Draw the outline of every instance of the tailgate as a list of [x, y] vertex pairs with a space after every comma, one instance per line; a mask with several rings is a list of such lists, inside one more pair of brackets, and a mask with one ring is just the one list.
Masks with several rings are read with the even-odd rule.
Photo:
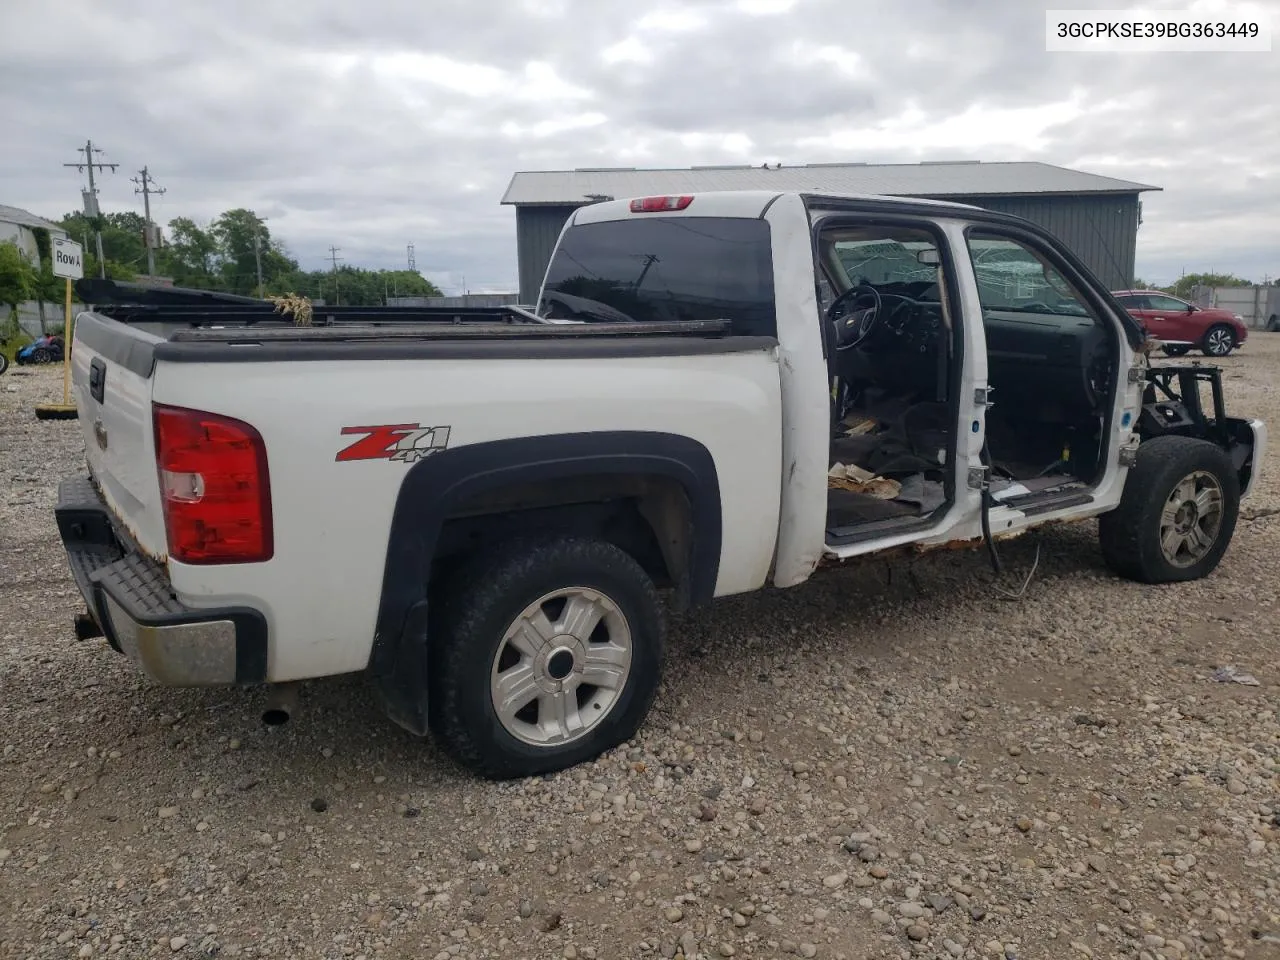
[[168, 552], [155, 457], [151, 403], [153, 347], [164, 340], [153, 334], [88, 311], [77, 318], [72, 355], [72, 384], [89, 468], [109, 509], [146, 553], [161, 560]]

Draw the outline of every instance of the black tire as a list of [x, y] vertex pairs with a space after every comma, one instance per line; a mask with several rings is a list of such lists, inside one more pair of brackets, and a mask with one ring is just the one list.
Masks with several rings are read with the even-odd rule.
[[[1184, 437], [1162, 436], [1141, 443], [1135, 466], [1130, 470], [1119, 507], [1099, 518], [1100, 542], [1105, 562], [1117, 575], [1143, 583], [1156, 584], [1190, 581], [1203, 578], [1217, 568], [1231, 541], [1238, 518], [1240, 501], [1239, 478], [1226, 453], [1210, 442]], [[1207, 472], [1218, 482], [1221, 498], [1221, 517], [1215, 537], [1205, 555], [1180, 565], [1170, 561], [1161, 546], [1161, 527], [1163, 510], [1179, 484], [1199, 471]]]
[[0, 374], [4, 373], [9, 364], [9, 360], [6, 354], [0, 351]]
[[1224, 357], [1230, 354], [1236, 345], [1235, 332], [1227, 324], [1216, 324], [1206, 332], [1202, 345], [1202, 351], [1206, 356], [1217, 357]]
[[1274, 332], [1280, 331], [1280, 315], [1273, 314], [1269, 317], [1267, 325], [1267, 331]]
[[1183, 356], [1190, 352], [1192, 346], [1183, 344], [1165, 344], [1162, 349], [1167, 356], [1174, 357], [1178, 357]]
[[[435, 586], [431, 632], [429, 710], [431, 729], [447, 753], [462, 765], [489, 779], [533, 776], [558, 770], [589, 760], [631, 738], [650, 711], [661, 679], [665, 627], [661, 604], [651, 579], [633, 557], [613, 544], [594, 539], [560, 538], [502, 545]], [[606, 597], [620, 613], [629, 631], [631, 654], [628, 672], [606, 713], [576, 739], [553, 745], [535, 745], [513, 735], [498, 715], [491, 689], [491, 676], [508, 630], [527, 608], [548, 594], [575, 587], [587, 588]]]
[[51, 362], [52, 357], [48, 349], [44, 348], [38, 348], [32, 352], [31, 361], [36, 364], [47, 364]]

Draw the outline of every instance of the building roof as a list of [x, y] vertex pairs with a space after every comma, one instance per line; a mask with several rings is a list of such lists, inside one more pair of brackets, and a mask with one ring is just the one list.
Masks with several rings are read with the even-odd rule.
[[0, 204], [0, 222], [11, 223], [32, 228], [44, 228], [65, 235], [65, 230], [58, 225], [19, 208]]
[[946, 161], [894, 164], [842, 163], [768, 167], [746, 165], [656, 169], [634, 168], [581, 168], [570, 171], [516, 171], [501, 202], [512, 205], [577, 205], [592, 200], [650, 194], [712, 192], [743, 189], [927, 197], [964, 197], [1000, 195], [1133, 193], [1161, 189], [1155, 186], [1108, 177], [1039, 162]]

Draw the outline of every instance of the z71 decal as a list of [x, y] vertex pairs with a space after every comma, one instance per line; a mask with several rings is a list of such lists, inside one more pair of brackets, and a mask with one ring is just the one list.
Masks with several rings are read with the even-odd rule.
[[336, 457], [337, 462], [382, 459], [411, 463], [416, 462], [447, 447], [450, 431], [449, 426], [424, 427], [417, 423], [370, 426], [343, 427], [340, 432], [344, 435], [363, 434], [362, 438], [339, 451]]

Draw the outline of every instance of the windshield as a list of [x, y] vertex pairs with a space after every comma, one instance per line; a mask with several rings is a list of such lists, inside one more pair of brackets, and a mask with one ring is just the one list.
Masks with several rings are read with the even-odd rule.
[[639, 217], [574, 226], [565, 232], [549, 266], [538, 311], [545, 317], [595, 323], [731, 321], [735, 334], [774, 336], [775, 332], [773, 275], [769, 224], [757, 218]]

